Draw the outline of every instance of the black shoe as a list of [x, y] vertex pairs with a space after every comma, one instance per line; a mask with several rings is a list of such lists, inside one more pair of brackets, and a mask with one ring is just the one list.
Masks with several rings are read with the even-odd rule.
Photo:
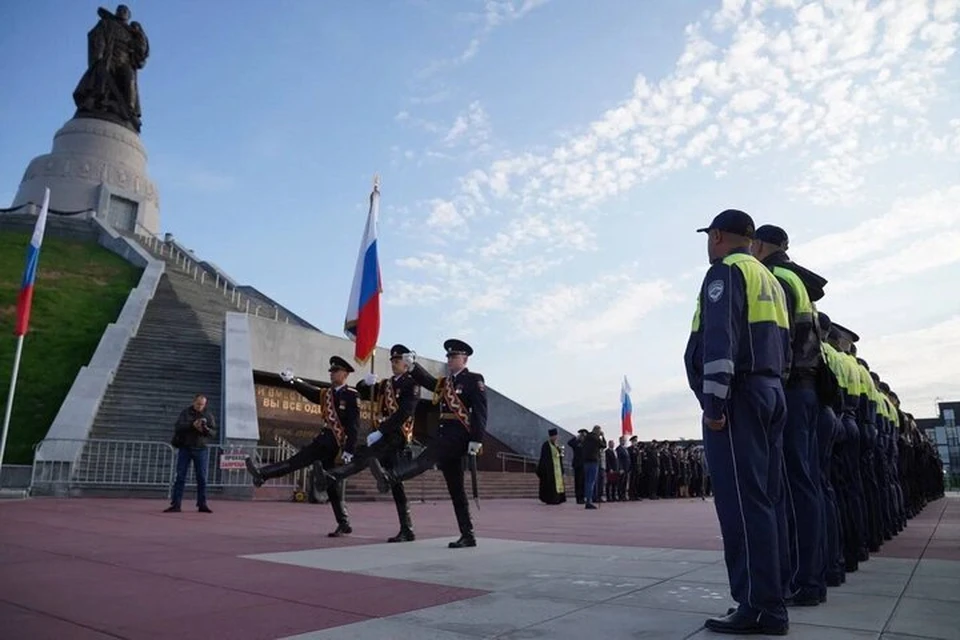
[[785, 605], [789, 607], [812, 607], [817, 606], [826, 600], [825, 595], [821, 601], [820, 595], [797, 594], [784, 600]]
[[245, 462], [246, 469], [251, 476], [255, 487], [261, 487], [265, 481], [260, 472], [250, 457], [246, 457]]
[[387, 539], [388, 543], [410, 542], [415, 540], [415, 536], [414, 532], [410, 529], [403, 528], [397, 535]]
[[201, 506], [197, 508], [200, 513], [213, 513], [211, 509], [206, 505]]
[[328, 537], [341, 537], [348, 534], [352, 534], [352, 527], [348, 524], [338, 524], [337, 528], [332, 532], [328, 533]]
[[472, 535], [461, 535], [461, 537], [456, 541], [448, 544], [448, 548], [454, 549], [459, 548], [476, 547], [477, 543], [475, 537]]
[[181, 512], [181, 510], [180, 506], [171, 506], [164, 510], [164, 513], [177, 513]]
[[789, 628], [789, 623], [785, 621], [772, 620], [762, 614], [754, 616], [733, 609], [733, 612], [721, 618], [712, 618], [707, 620], [704, 625], [707, 629], [717, 633], [740, 635], [752, 635], [756, 634], [769, 635], [787, 635]]
[[585, 505], [585, 509], [593, 510], [598, 509], [598, 508], [595, 503], [588, 503]]
[[840, 586], [843, 582], [842, 576], [835, 575], [831, 575], [826, 578], [825, 582], [828, 587], [836, 587]]

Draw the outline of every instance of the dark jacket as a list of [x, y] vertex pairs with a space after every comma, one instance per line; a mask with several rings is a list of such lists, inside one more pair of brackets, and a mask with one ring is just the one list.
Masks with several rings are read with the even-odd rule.
[[600, 454], [605, 445], [602, 439], [592, 433], [588, 433], [584, 438], [582, 446], [583, 463], [599, 463], [600, 459]]
[[606, 461], [606, 472], [617, 472], [621, 470], [619, 463], [618, 456], [615, 450], [607, 448], [605, 451]]
[[[216, 436], [216, 422], [212, 413], [206, 408], [201, 412], [197, 412], [191, 404], [181, 412], [176, 422], [173, 444], [176, 448], [198, 448], [207, 446], [209, 439]], [[207, 421], [203, 432], [198, 431], [193, 424], [196, 419], [203, 419]]]
[[572, 465], [574, 469], [581, 468], [583, 467], [583, 452], [582, 441], [576, 436], [568, 441], [567, 445], [571, 448], [573, 452]]

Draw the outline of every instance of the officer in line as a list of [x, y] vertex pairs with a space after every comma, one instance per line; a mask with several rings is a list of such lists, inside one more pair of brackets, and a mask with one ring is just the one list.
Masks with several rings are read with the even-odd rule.
[[473, 353], [472, 347], [459, 339], [448, 339], [443, 345], [446, 352], [448, 375], [436, 379], [416, 362], [413, 353], [403, 354], [404, 360], [412, 365], [411, 374], [416, 382], [434, 392], [433, 402], [440, 405], [440, 421], [437, 435], [414, 460], [401, 462], [392, 470], [384, 469], [377, 458], [370, 459], [370, 469], [377, 480], [379, 492], [386, 493], [395, 483], [415, 477], [436, 465], [442, 472], [452, 501], [461, 536], [457, 541], [449, 543], [450, 548], [476, 547], [476, 542], [464, 482], [462, 461], [464, 454], [474, 456], [479, 453], [486, 428], [487, 412], [486, 388], [482, 374], [469, 371], [466, 366], [468, 359]]
[[[268, 479], [284, 476], [317, 462], [327, 469], [332, 468], [340, 456], [345, 464], [351, 461], [355, 450], [358, 433], [360, 411], [357, 391], [346, 383], [348, 376], [355, 370], [347, 361], [338, 356], [332, 356], [329, 360], [330, 389], [315, 387], [298, 378], [289, 369], [280, 373], [282, 381], [293, 386], [302, 396], [311, 402], [320, 405], [322, 418], [325, 424], [313, 441], [288, 459], [258, 468], [248, 456], [245, 461], [248, 473], [253, 477], [254, 486], [260, 487]], [[352, 533], [341, 484], [333, 482], [326, 485], [326, 491], [338, 525], [328, 536], [337, 537]]]
[[807, 272], [791, 261], [786, 252], [789, 242], [787, 234], [782, 228], [770, 224], [757, 228], [751, 250], [754, 256], [770, 269], [782, 286], [788, 311], [792, 355], [785, 390], [787, 421], [783, 441], [786, 486], [779, 516], [788, 527], [788, 548], [781, 548], [781, 569], [784, 573], [788, 605], [816, 606], [826, 599], [826, 586], [823, 574], [823, 498], [820, 485], [817, 437], [820, 409], [816, 388], [817, 372], [823, 365], [819, 333], [816, 324], [815, 307], [802, 276]]
[[[356, 387], [361, 399], [371, 402], [372, 415], [376, 421], [375, 428], [367, 437], [365, 447], [361, 447], [348, 463], [330, 471], [324, 469], [319, 461], [314, 464], [314, 484], [321, 492], [331, 483], [339, 483], [347, 478], [368, 468], [370, 458], [377, 458], [388, 468], [393, 468], [412, 438], [416, 408], [419, 401], [420, 388], [409, 372], [409, 366], [403, 359], [404, 355], [410, 353], [410, 349], [401, 344], [395, 344], [390, 351], [391, 377], [378, 382], [376, 374], [368, 373]], [[400, 532], [386, 541], [393, 543], [414, 541], [415, 537], [409, 505], [402, 482], [396, 482], [391, 488], [400, 524]]]
[[703, 439], [714, 491], [732, 596], [739, 606], [724, 617], [707, 619], [705, 627], [718, 633], [786, 635], [789, 627], [781, 574], [776, 505], [781, 498], [783, 429], [786, 423], [786, 405], [782, 383], [790, 360], [789, 319], [783, 291], [773, 274], [748, 252], [756, 228], [751, 217], [742, 211], [730, 209], [719, 213], [708, 227], [697, 231], [707, 232], [710, 267], [703, 282], [685, 358], [688, 380], [703, 409]]
[[[833, 480], [839, 472], [838, 464], [834, 462], [834, 450], [839, 448], [838, 438], [842, 439], [839, 417], [843, 407], [842, 388], [841, 382], [843, 371], [836, 358], [836, 350], [825, 340], [821, 340], [821, 349], [826, 367], [820, 371], [818, 381], [818, 392], [821, 402], [817, 438], [817, 442], [820, 458], [820, 479], [824, 501], [824, 582], [829, 587], [836, 587], [845, 582], [845, 564], [843, 554], [843, 531], [841, 525], [842, 514], [847, 514], [841, 484]], [[827, 336], [831, 328], [831, 319], [824, 313], [818, 311], [817, 315], [821, 338]]]
[[860, 462], [860, 430], [856, 420], [860, 394], [860, 382], [855, 360], [849, 355], [850, 347], [859, 336], [833, 320], [827, 341], [835, 349], [838, 366], [842, 371], [843, 405], [840, 417], [839, 457], [841, 461], [841, 472], [847, 517], [844, 528], [845, 556], [845, 572], [856, 572], [860, 563], [869, 560], [869, 553], [867, 548], [866, 517]]

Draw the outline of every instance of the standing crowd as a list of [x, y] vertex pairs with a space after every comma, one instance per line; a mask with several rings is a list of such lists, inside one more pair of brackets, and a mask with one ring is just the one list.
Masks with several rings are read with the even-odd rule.
[[[639, 442], [637, 436], [621, 437], [618, 445], [612, 440], [606, 441], [601, 427], [596, 425], [592, 431], [582, 429], [566, 443], [573, 452], [571, 464], [574, 477], [574, 491], [577, 504], [584, 504], [586, 509], [595, 509], [597, 503], [664, 499], [705, 497], [711, 495], [710, 479], [701, 444], [694, 443], [658, 442]], [[543, 473], [549, 463], [543, 452], [549, 452], [549, 446], [561, 452], [563, 448], [557, 441], [555, 430], [551, 429], [550, 438], [543, 446], [538, 472], [541, 479], [540, 499], [548, 504], [558, 504], [566, 501], [566, 491], [557, 491], [550, 475]], [[562, 473], [562, 453], [559, 467]]]

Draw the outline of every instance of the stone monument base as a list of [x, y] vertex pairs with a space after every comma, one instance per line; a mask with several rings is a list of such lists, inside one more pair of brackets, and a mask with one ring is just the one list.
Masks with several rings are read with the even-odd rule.
[[100, 219], [122, 232], [159, 233], [159, 205], [157, 189], [146, 172], [147, 154], [138, 134], [125, 127], [97, 118], [72, 118], [55, 134], [51, 153], [40, 156], [31, 161], [24, 175], [12, 206], [17, 207], [33, 202], [39, 205], [43, 199], [44, 187], [51, 189], [50, 208], [61, 211], [93, 210]]

